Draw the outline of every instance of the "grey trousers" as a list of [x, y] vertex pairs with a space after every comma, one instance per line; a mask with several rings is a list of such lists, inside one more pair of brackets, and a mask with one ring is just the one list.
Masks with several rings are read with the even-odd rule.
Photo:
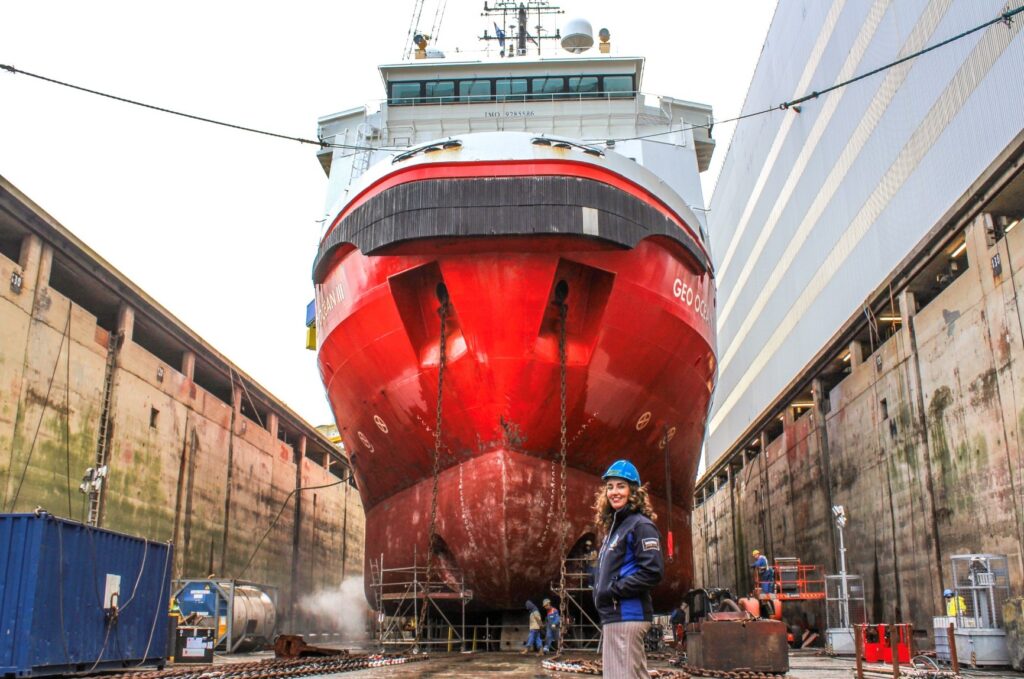
[[602, 654], [603, 676], [607, 679], [649, 679], [644, 648], [644, 638], [651, 626], [650, 622], [639, 621], [635, 622], [622, 622], [605, 624], [602, 629]]

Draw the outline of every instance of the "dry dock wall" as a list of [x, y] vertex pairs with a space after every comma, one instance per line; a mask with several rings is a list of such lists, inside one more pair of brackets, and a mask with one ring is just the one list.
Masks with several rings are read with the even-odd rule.
[[[942, 615], [942, 589], [951, 585], [950, 555], [979, 552], [1008, 554], [1013, 592], [1019, 594], [1024, 583], [1022, 556], [1022, 427], [1024, 423], [1024, 273], [1024, 229], [1015, 229], [993, 244], [986, 235], [992, 216], [982, 213], [965, 229], [969, 268], [921, 309], [910, 292], [893, 295], [893, 309], [902, 319], [897, 331], [879, 346], [851, 345], [850, 373], [831, 388], [815, 381], [814, 405], [804, 412], [787, 407], [781, 427], [761, 436], [730, 462], [699, 482], [693, 518], [695, 577], [698, 586], [724, 586], [740, 592], [750, 590], [750, 550], [758, 548], [773, 557], [793, 556], [836, 572], [835, 537], [829, 506], [844, 504], [850, 521], [844, 532], [849, 572], [863, 576], [869, 621], [911, 621], [918, 630], [930, 630], [932, 616]], [[823, 604], [801, 605], [813, 615], [824, 616]]]
[[[109, 472], [99, 516], [102, 527], [175, 543], [174, 577], [239, 577], [278, 587], [281, 614], [289, 615], [295, 596], [337, 589], [344, 578], [362, 574], [364, 517], [357, 490], [348, 481], [347, 462], [328, 453], [330, 444], [291, 412], [276, 412], [273, 401], [211, 350], [198, 345], [170, 355], [158, 325], [175, 321], [156, 318], [150, 309], [145, 320], [126, 299], [107, 314], [97, 298], [97, 284], [84, 272], [95, 271], [103, 278], [105, 262], [70, 262], [53, 240], [60, 238], [42, 213], [6, 183], [0, 187], [0, 498], [3, 511], [31, 511], [39, 506], [55, 514], [83, 521], [89, 509], [79, 484], [86, 469], [95, 465], [110, 348], [117, 346], [110, 390]], [[292, 622], [300, 629], [312, 629], [318, 624], [295, 612]], [[294, 494], [295, 487], [335, 485]], [[220, 393], [213, 393], [196, 381], [200, 379]]]

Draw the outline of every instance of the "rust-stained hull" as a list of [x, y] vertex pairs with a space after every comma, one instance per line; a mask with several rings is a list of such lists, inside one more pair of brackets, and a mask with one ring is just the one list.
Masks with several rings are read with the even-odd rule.
[[436, 290], [441, 283], [449, 294], [441, 465], [436, 526], [446, 561], [462, 569], [477, 606], [493, 609], [521, 608], [524, 599], [545, 595], [559, 568], [558, 466], [560, 373], [555, 285], [567, 282], [567, 473], [566, 550], [593, 534], [591, 507], [603, 470], [621, 456], [634, 460], [654, 496], [660, 530], [668, 531], [665, 436], [668, 432], [674, 554], [654, 601], [660, 609], [672, 606], [691, 583], [690, 511], [693, 485], [715, 373], [713, 303], [713, 280], [686, 248], [670, 238], [653, 235], [628, 248], [575, 234], [416, 238], [365, 255], [353, 245], [340, 248], [321, 264], [318, 285], [319, 366], [348, 450], [367, 512], [366, 559], [384, 558], [385, 567], [410, 565], [428, 549], [440, 330]]

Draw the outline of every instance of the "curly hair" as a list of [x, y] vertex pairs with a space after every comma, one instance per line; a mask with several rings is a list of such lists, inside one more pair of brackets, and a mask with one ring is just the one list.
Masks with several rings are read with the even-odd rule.
[[[653, 521], [657, 519], [657, 514], [654, 512], [646, 484], [642, 486], [629, 482], [630, 491], [626, 506], [631, 510], [645, 516]], [[606, 535], [611, 526], [614, 512], [607, 497], [606, 489], [603, 485], [596, 493], [593, 508], [595, 512], [594, 522], [600, 535]]]

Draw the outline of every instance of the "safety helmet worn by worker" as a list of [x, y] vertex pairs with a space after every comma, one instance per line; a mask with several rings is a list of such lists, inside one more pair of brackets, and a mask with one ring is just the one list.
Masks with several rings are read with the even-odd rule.
[[615, 462], [611, 465], [602, 477], [602, 481], [612, 478], [621, 478], [630, 483], [641, 485], [640, 477], [637, 469], [630, 461], [622, 459]]
[[945, 589], [943, 593], [944, 598], [950, 598], [954, 596], [954, 592], [950, 589]]

